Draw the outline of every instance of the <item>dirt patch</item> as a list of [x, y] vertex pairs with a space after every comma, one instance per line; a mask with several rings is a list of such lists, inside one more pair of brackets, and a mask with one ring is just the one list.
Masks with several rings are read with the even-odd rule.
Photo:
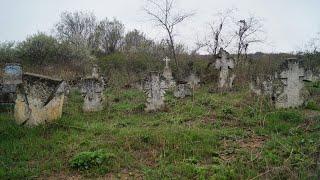
[[66, 172], [60, 171], [62, 172], [57, 172], [49, 176], [43, 176], [35, 179], [44, 180], [77, 180], [86, 179], [81, 176], [82, 175], [76, 174], [72, 174], [74, 175], [69, 174]]
[[237, 152], [243, 150], [250, 152], [253, 156], [258, 157], [260, 156], [261, 152], [260, 150], [264, 144], [266, 142], [267, 138], [262, 136], [254, 136], [252, 137], [243, 139], [235, 140], [224, 140], [223, 143], [223, 149], [224, 149], [220, 154], [219, 152], [219, 157], [224, 160], [228, 162], [234, 161], [237, 157]]

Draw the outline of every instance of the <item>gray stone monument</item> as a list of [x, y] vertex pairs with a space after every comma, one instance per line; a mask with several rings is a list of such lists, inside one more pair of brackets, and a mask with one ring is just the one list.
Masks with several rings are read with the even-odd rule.
[[89, 77], [83, 79], [81, 83], [81, 92], [84, 98], [83, 109], [84, 112], [94, 112], [103, 110], [104, 96], [103, 91], [104, 93], [105, 87], [105, 83], [103, 77], [100, 77], [98, 73], [97, 67], [94, 67], [92, 71], [92, 75]]
[[180, 83], [175, 87], [174, 96], [177, 98], [184, 98], [188, 96], [192, 96], [192, 91], [190, 85], [186, 82], [182, 82]]
[[230, 57], [229, 53], [221, 48], [220, 48], [218, 56], [215, 63], [215, 68], [219, 70], [220, 71], [219, 76], [219, 81], [218, 88], [221, 90], [228, 90], [232, 88], [234, 79], [235, 77], [234, 73], [231, 71], [234, 69], [235, 65], [234, 60]]
[[64, 100], [64, 95], [66, 83], [62, 80], [36, 74], [28, 73], [24, 73], [22, 77], [22, 84], [18, 85], [17, 90], [17, 97], [15, 101], [14, 115], [17, 123], [28, 126], [35, 126], [53, 121], [61, 117]]
[[250, 90], [255, 94], [259, 96], [261, 95], [265, 96], [272, 97], [274, 92], [273, 93], [274, 86], [273, 88], [273, 83], [274, 77], [271, 75], [266, 75], [268, 76], [263, 76], [260, 80], [260, 77], [258, 77], [251, 81], [250, 86]]
[[277, 95], [275, 103], [276, 108], [292, 108], [301, 106], [304, 102], [305, 101], [304, 88], [304, 84], [303, 82], [305, 73], [304, 68], [301, 67], [301, 65], [300, 61], [294, 58], [290, 58], [285, 61], [282, 65], [281, 69], [281, 73], [279, 74], [280, 86], [278, 89]]
[[159, 74], [161, 73], [155, 72], [150, 72], [148, 76], [145, 80], [144, 86], [144, 90], [147, 95], [147, 99], [145, 111], [149, 112], [153, 111], [157, 111], [160, 110], [165, 107], [164, 98], [165, 92], [166, 94], [167, 86], [164, 77]]
[[166, 84], [168, 87], [169, 88], [175, 87], [176, 84], [173, 78], [171, 69], [169, 65], [170, 60], [167, 56], [163, 61], [165, 61], [165, 67], [163, 72], [163, 76], [165, 79]]

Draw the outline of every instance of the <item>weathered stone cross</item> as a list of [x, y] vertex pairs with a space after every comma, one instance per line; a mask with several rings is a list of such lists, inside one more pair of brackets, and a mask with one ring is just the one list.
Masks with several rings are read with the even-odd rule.
[[163, 108], [165, 104], [164, 103], [164, 96], [167, 89], [167, 87], [163, 78], [158, 72], [150, 72], [149, 76], [146, 78], [145, 83], [144, 90], [147, 95], [147, 99], [145, 111], [155, 111], [159, 110]]
[[162, 60], [165, 61], [166, 65], [166, 67], [169, 67], [169, 63], [171, 60], [167, 57], [166, 57]]
[[278, 96], [276, 103], [276, 107], [281, 108], [297, 107], [303, 104], [304, 100], [302, 96], [302, 90], [304, 86], [303, 80], [304, 78], [304, 73], [305, 75], [304, 69], [299, 67], [299, 63], [297, 60], [293, 59], [289, 59], [286, 63], [287, 63], [287, 68], [283, 71], [280, 73], [280, 77], [279, 77], [282, 82], [284, 86], [283, 88], [283, 92]]
[[220, 48], [220, 53], [219, 51], [220, 57], [216, 60], [215, 64], [215, 68], [219, 70], [220, 70], [219, 81], [219, 88], [231, 88], [233, 83], [234, 75], [230, 75], [229, 70], [234, 68], [234, 63], [232, 59], [228, 57], [228, 53], [225, 50], [221, 49]]

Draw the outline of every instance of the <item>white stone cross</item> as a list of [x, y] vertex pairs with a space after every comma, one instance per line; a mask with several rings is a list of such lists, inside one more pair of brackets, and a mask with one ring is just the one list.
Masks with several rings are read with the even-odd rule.
[[166, 57], [162, 60], [166, 62], [166, 67], [170, 66], [169, 65], [169, 63], [171, 60], [167, 57]]

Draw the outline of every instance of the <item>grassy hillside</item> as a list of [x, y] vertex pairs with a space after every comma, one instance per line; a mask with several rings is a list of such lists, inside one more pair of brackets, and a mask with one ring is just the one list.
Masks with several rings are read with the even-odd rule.
[[108, 89], [105, 93], [107, 97], [105, 111], [94, 113], [81, 113], [82, 98], [79, 93], [73, 91], [65, 105], [63, 117], [55, 123], [30, 129], [16, 125], [11, 111], [0, 112], [0, 179], [22, 179], [26, 178], [55, 179], [70, 179], [90, 177], [146, 179], [258, 179], [263, 178], [288, 179], [317, 179], [320, 175], [320, 112], [303, 108], [287, 110], [275, 110], [265, 100], [254, 97], [245, 90], [226, 94], [208, 94], [208, 87], [203, 87], [194, 93], [194, 97], [179, 100], [174, 98], [170, 92], [166, 95], [167, 107], [163, 112], [153, 113], [147, 113], [143, 112], [145, 97], [144, 93], [133, 89]]

